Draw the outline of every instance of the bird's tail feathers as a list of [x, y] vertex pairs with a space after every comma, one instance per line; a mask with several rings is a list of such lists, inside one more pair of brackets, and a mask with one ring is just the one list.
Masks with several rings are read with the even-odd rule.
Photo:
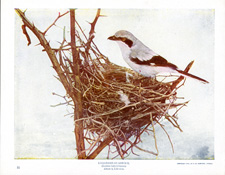
[[210, 83], [208, 81], [201, 78], [192, 74], [185, 72], [181, 70], [175, 70], [186, 77], [190, 77], [198, 80], [202, 82], [203, 83]]

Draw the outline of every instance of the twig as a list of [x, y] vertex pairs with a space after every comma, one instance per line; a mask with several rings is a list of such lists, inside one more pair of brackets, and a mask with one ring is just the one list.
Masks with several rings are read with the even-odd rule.
[[100, 145], [96, 148], [94, 152], [93, 152], [87, 157], [85, 158], [88, 159], [93, 159], [107, 146], [112, 142], [113, 138], [112, 136], [108, 136], [104, 141], [100, 143]]
[[99, 17], [100, 17], [100, 13], [101, 11], [102, 10], [98, 9], [94, 20], [91, 24], [90, 22], [91, 26], [91, 28], [89, 33], [89, 37], [87, 41], [86, 46], [85, 52], [88, 53], [90, 48], [90, 45], [94, 37], [95, 30], [94, 32], [95, 26], [96, 24]]
[[54, 20], [54, 22], [42, 33], [45, 35], [49, 29], [53, 26], [54, 26], [58, 19], [69, 13], [69, 11], [66, 12], [61, 15], [59, 11], [58, 17]]
[[[75, 88], [79, 90], [81, 92], [78, 92], [74, 93], [75, 99], [74, 104], [75, 102], [74, 117], [74, 121], [83, 117], [82, 98], [81, 90], [80, 74], [79, 55], [79, 54], [76, 47], [75, 34], [75, 9], [70, 9], [70, 17], [71, 39], [71, 43], [73, 62], [73, 66], [72, 68], [74, 75], [75, 84]], [[86, 150], [85, 149], [84, 139], [83, 130], [83, 122], [81, 121], [75, 123], [75, 127], [74, 129], [76, 142], [77, 148], [78, 157], [79, 159], [83, 159], [86, 157], [86, 153], [82, 151]]]
[[[174, 118], [173, 118], [168, 115], [168, 116], [165, 116], [166, 119], [175, 127], [178, 128], [182, 132], [183, 132], [182, 129], [179, 126], [176, 120], [174, 120]], [[173, 121], [170, 120], [170, 117]], [[173, 123], [173, 122], [175, 122]], [[174, 123], [176, 123], [174, 124]]]
[[[150, 125], [152, 123], [148, 123], [136, 137], [134, 142], [133, 142], [129, 148], [127, 148], [127, 150], [123, 151], [126, 153], [130, 150], [128, 149], [132, 149], [133, 145], [136, 145], [138, 141], [138, 139], [143, 133]], [[130, 138], [127, 138], [127, 142], [129, 139]], [[125, 145], [125, 141], [122, 145], [122, 147], [124, 143]], [[130, 137], [131, 137], [131, 136], [130, 135]]]
[[50, 105], [51, 107], [55, 107], [67, 104], [68, 105], [75, 106], [69, 103], [73, 101], [71, 100], [63, 103], [61, 103], [54, 105]]
[[155, 143], [155, 147], [157, 151], [157, 155], [156, 153], [157, 157], [159, 152], [158, 150], [157, 143], [155, 130], [153, 120], [151, 112], [150, 114], [150, 120], [152, 124], [153, 131]]
[[98, 137], [91, 145], [90, 143], [89, 153], [87, 155], [89, 156], [91, 152], [94, 148], [95, 145], [96, 147], [96, 144], [103, 138], [99, 136], [101, 135], [98, 135]]
[[27, 45], [29, 46], [31, 43], [30, 37], [29, 36], [26, 30], [26, 26], [24, 25], [22, 25], [22, 30], [24, 35], [26, 36], [28, 43]]
[[[152, 154], [156, 156], [159, 154], [157, 153], [152, 152], [154, 151], [150, 151], [143, 149], [136, 145], [133, 146], [140, 150], [144, 152], [146, 152]], [[128, 140], [129, 143], [132, 144], [132, 142]], [[134, 154], [134, 153], [133, 152], [133, 154]]]
[[[180, 76], [176, 81], [174, 81], [171, 87], [172, 90], [176, 88], [179, 83], [184, 79], [184, 76]], [[188, 72], [192, 66], [194, 62], [195, 61], [191, 61], [187, 66], [184, 71], [184, 72]]]
[[162, 124], [160, 124], [161, 123], [156, 120], [157, 124], [159, 124], [161, 128], [163, 129], [167, 136], [170, 142], [172, 149], [172, 150], [174, 154], [174, 149], [172, 141], [169, 135], [165, 129]]

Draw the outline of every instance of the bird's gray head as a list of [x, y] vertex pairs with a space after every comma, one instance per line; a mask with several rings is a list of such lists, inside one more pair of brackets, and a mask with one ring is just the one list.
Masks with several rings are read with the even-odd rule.
[[127, 45], [129, 46], [127, 47], [132, 47], [135, 42], [137, 39], [133, 34], [128, 31], [124, 30], [119, 30], [121, 31], [117, 31], [114, 35], [109, 37], [108, 39], [110, 40], [121, 41], [125, 43]]

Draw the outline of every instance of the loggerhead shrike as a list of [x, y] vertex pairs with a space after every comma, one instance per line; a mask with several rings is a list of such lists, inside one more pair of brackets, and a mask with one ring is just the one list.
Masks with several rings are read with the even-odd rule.
[[169, 62], [164, 58], [162, 57], [146, 46], [131, 33], [125, 30], [121, 30], [117, 32], [116, 31], [115, 35], [109, 37], [108, 39], [117, 41], [122, 53], [122, 55], [127, 64], [135, 71], [141, 74], [146, 77], [154, 77], [159, 73], [165, 72], [172, 73], [177, 73], [183, 76], [188, 77], [190, 77], [199, 80], [204, 83], [208, 83], [209, 82], [201, 78], [181, 70], [175, 65]]

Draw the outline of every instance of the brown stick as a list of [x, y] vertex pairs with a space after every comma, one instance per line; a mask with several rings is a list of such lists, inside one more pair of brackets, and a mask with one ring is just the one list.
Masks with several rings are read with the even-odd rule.
[[98, 146], [94, 152], [87, 157], [87, 159], [92, 159], [96, 158], [97, 155], [107, 146], [108, 146], [113, 139], [113, 138], [114, 137], [110, 136], [108, 137]]
[[[175, 81], [174, 81], [171, 87], [172, 90], [174, 90], [177, 86], [184, 78], [185, 77], [181, 76]], [[192, 66], [194, 62], [195, 61], [191, 61], [187, 66], [184, 71], [187, 72], [189, 71]]]
[[101, 10], [99, 9], [98, 8], [96, 16], [93, 22], [91, 23], [89, 24], [91, 24], [91, 28], [89, 33], [89, 37], [87, 41], [86, 46], [85, 52], [88, 53], [90, 48], [91, 43], [94, 38], [94, 36], [95, 30], [94, 32], [95, 26], [96, 24], [98, 19], [100, 16], [100, 14]]
[[[79, 90], [80, 92], [81, 86], [80, 77], [79, 52], [78, 50], [77, 50], [75, 38], [75, 9], [70, 9], [70, 18], [71, 38], [71, 43], [73, 62], [73, 68], [72, 66], [75, 83], [75, 88]], [[84, 139], [83, 126], [83, 122], [81, 121], [79, 121], [75, 123], [75, 128], [74, 128], [76, 143], [77, 147], [78, 159], [84, 159], [86, 156], [85, 151], [84, 153], [85, 148]], [[82, 93], [77, 91], [74, 94], [76, 99], [74, 102], [75, 107], [74, 112], [74, 121], [76, 121], [78, 119], [82, 118], [83, 113], [82, 104]]]
[[29, 46], [31, 43], [30, 37], [29, 36], [26, 30], [26, 26], [24, 25], [22, 25], [23, 34], [26, 36], [28, 43], [27, 45]]
[[43, 33], [45, 35], [49, 29], [53, 26], [54, 26], [58, 19], [67, 14], [68, 13], [70, 12], [68, 11], [63, 14], [61, 15], [59, 12], [58, 16], [55, 20]]

